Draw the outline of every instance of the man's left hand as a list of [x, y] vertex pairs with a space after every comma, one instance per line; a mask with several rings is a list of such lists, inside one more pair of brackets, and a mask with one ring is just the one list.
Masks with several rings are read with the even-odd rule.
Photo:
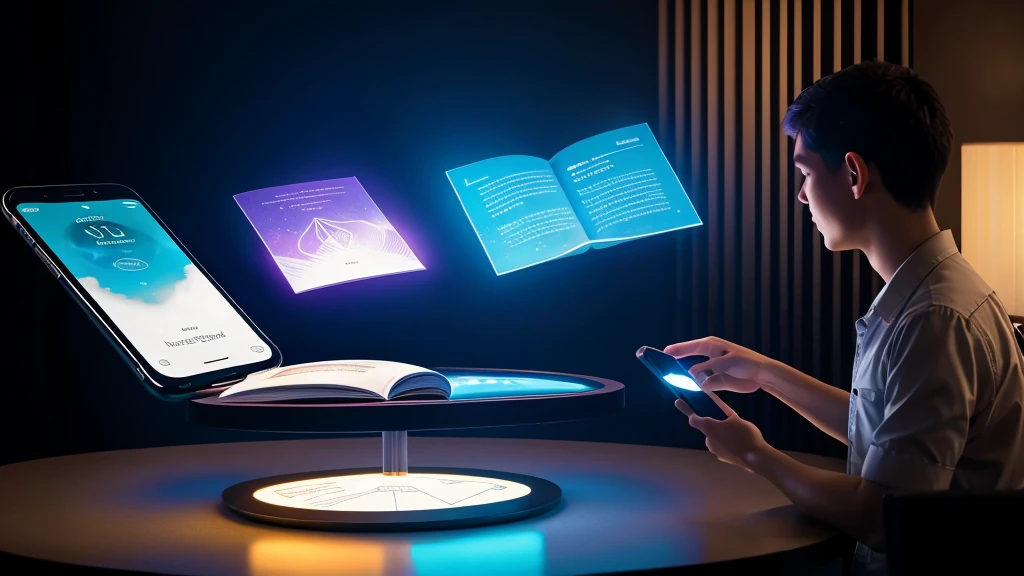
[[728, 418], [724, 420], [719, 420], [699, 416], [693, 413], [683, 401], [677, 399], [675, 407], [688, 416], [688, 423], [706, 436], [706, 445], [710, 451], [722, 461], [750, 470], [745, 462], [745, 458], [769, 447], [756, 426], [738, 416], [731, 410], [727, 410]]

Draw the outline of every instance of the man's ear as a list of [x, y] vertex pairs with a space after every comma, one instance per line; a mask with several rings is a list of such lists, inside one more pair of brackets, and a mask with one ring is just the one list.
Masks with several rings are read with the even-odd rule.
[[869, 172], [868, 165], [860, 155], [854, 152], [848, 152], [845, 156], [845, 163], [850, 173], [851, 191], [852, 189], [854, 199], [860, 199], [863, 195], [867, 187], [867, 183], [869, 179]]

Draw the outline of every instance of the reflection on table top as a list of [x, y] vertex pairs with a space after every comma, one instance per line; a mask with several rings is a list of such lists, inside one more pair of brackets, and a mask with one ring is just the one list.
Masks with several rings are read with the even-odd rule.
[[[220, 493], [230, 485], [251, 479], [310, 470], [380, 466], [380, 438], [303, 440], [199, 445], [97, 453], [39, 460], [0, 467], [0, 551], [73, 564], [178, 574], [259, 575], [478, 574], [595, 573], [690, 565], [782, 553], [801, 555], [846, 547], [833, 529], [800, 516], [779, 491], [758, 476], [719, 462], [706, 451], [604, 443], [504, 439], [411, 437], [409, 441], [409, 466], [469, 467], [523, 473], [554, 481], [563, 491], [562, 505], [547, 514], [513, 523], [461, 530], [383, 534], [340, 534], [268, 526], [241, 519], [220, 504]], [[843, 469], [841, 460], [798, 454], [798, 459], [831, 469]]]

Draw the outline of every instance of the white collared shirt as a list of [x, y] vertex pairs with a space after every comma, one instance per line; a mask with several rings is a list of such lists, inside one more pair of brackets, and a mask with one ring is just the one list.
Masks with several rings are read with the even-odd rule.
[[[857, 342], [849, 414], [847, 471], [895, 491], [1024, 489], [1024, 359], [1017, 344], [1009, 317], [995, 293], [961, 256], [949, 231], [940, 232], [916, 250], [900, 267], [864, 316], [856, 322]], [[859, 544], [855, 556], [855, 572], [884, 573], [884, 557]]]

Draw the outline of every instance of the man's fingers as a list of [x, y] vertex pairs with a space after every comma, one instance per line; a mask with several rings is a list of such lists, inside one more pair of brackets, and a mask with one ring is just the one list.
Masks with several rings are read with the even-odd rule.
[[706, 418], [703, 418], [695, 414], [691, 414], [688, 419], [688, 422], [690, 426], [705, 434], [706, 435], [705, 428], [706, 430]]
[[687, 356], [698, 355], [713, 357], [722, 355], [726, 351], [721, 340], [715, 337], [707, 337], [699, 339], [670, 345], [663, 351], [678, 358]]
[[677, 399], [674, 404], [677, 409], [681, 412], [688, 416], [695, 414], [692, 409], [686, 402], [681, 399]]
[[727, 372], [729, 368], [733, 365], [734, 359], [732, 355], [727, 354], [710, 358], [707, 361], [696, 364], [689, 369], [690, 375], [699, 383], [711, 376], [715, 374]]
[[699, 382], [699, 386], [706, 391], [735, 391], [733, 392], [744, 391], [741, 387], [735, 384], [735, 378], [726, 373], [715, 373]]

